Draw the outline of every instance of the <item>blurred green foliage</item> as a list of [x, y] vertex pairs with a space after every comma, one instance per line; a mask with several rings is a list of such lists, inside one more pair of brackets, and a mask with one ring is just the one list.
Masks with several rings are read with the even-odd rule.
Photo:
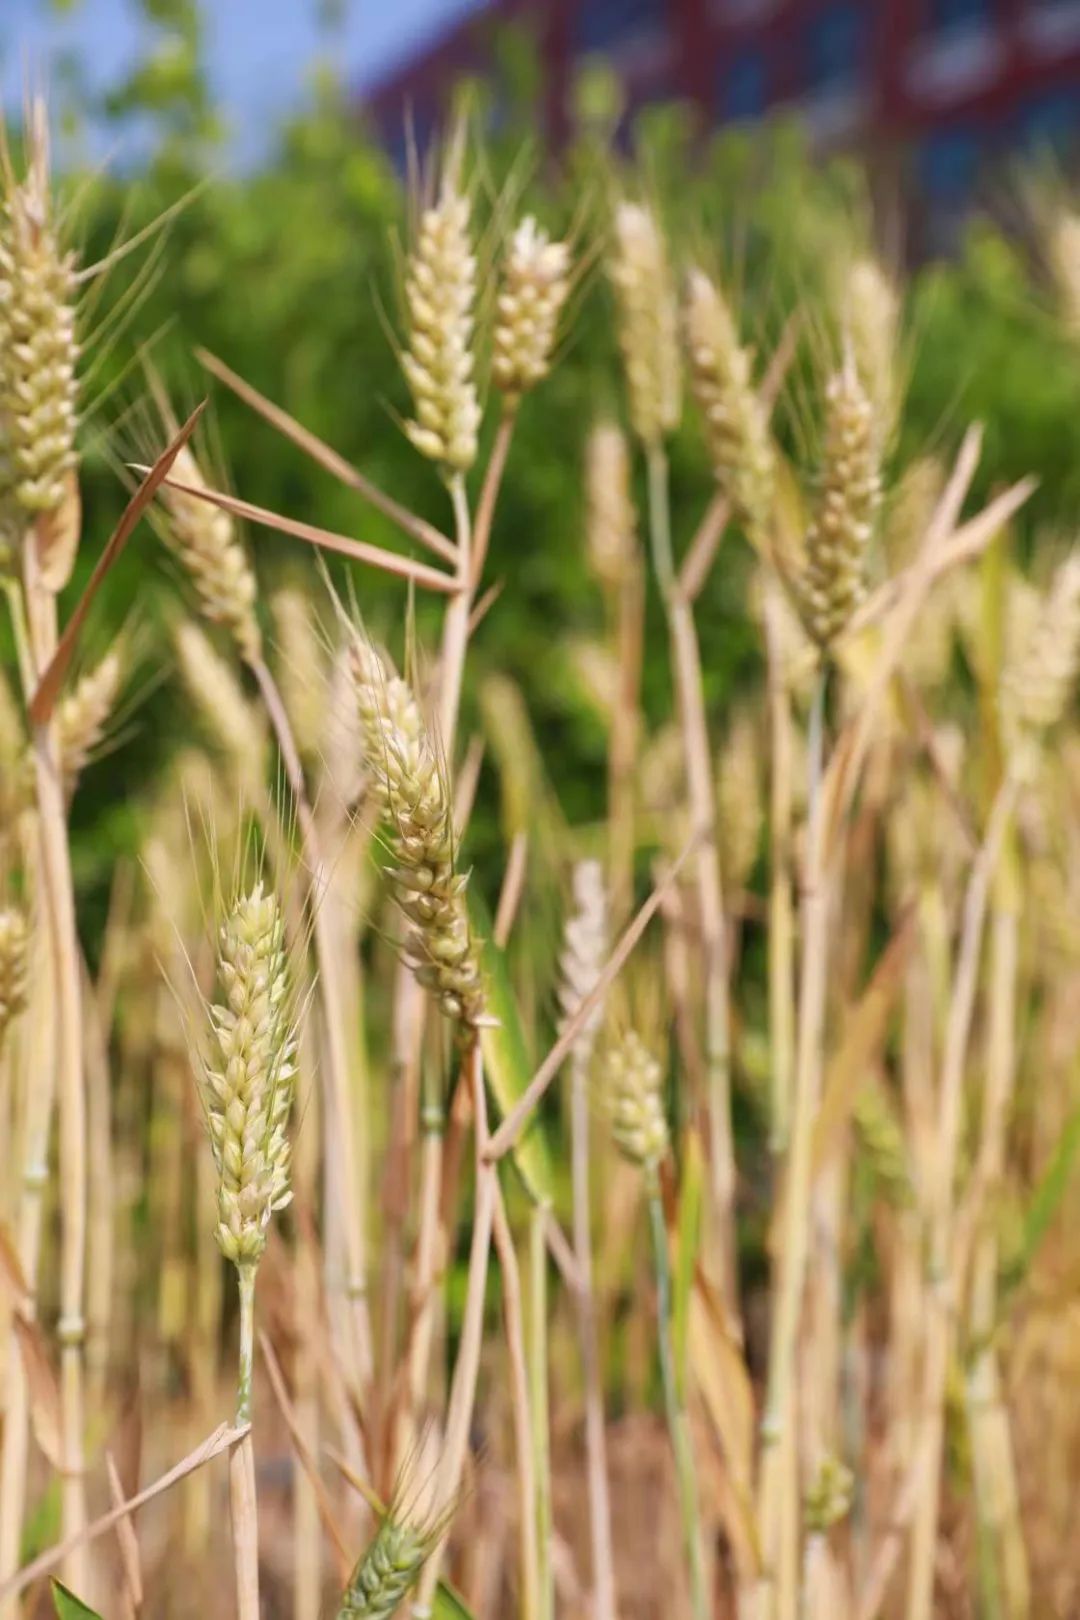
[[[194, 0], [146, 0], [148, 56], [95, 112], [152, 131], [142, 173], [67, 176], [86, 263], [97, 260], [186, 197], [155, 240], [113, 267], [87, 330], [86, 529], [80, 579], [85, 577], [124, 499], [116, 466], [161, 442], [136, 354], [143, 344], [183, 409], [207, 388], [191, 349], [203, 344], [400, 499], [445, 526], [446, 493], [398, 429], [407, 398], [395, 355], [399, 246], [408, 212], [405, 190], [342, 86], [325, 70], [315, 79], [307, 108], [276, 136], [270, 156], [254, 173], [229, 173], [203, 66], [200, 15]], [[508, 33], [495, 51], [501, 83], [469, 86], [471, 117], [479, 131], [476, 200], [487, 221], [526, 205], [574, 235], [585, 267], [561, 361], [549, 383], [525, 403], [497, 519], [488, 574], [506, 587], [476, 638], [472, 670], [502, 669], [522, 684], [562, 807], [572, 824], [602, 812], [605, 732], [573, 669], [571, 640], [601, 626], [601, 603], [584, 561], [582, 467], [586, 429], [600, 414], [621, 410], [609, 293], [597, 261], [614, 186], [643, 186], [665, 214], [681, 257], [702, 257], [740, 290], [745, 328], [766, 355], [792, 309], [799, 308], [803, 340], [778, 428], [800, 458], [812, 455], [815, 388], [827, 342], [828, 280], [843, 246], [868, 228], [867, 186], [852, 162], [814, 163], [794, 127], [732, 132], [702, 142], [686, 109], [671, 105], [642, 114], [634, 132], [635, 169], [609, 151], [617, 110], [599, 72], [581, 85], [579, 134], [556, 166], [533, 143], [537, 89], [530, 51]], [[1026, 254], [987, 223], [974, 223], [958, 260], [921, 269], [910, 286], [910, 384], [896, 464], [931, 447], [948, 456], [971, 418], [987, 426], [979, 492], [1032, 471], [1041, 485], [1025, 523], [1072, 524], [1080, 493], [1080, 364], [1043, 306]], [[110, 584], [95, 626], [102, 643], [121, 619], [141, 625], [148, 691], [117, 751], [88, 774], [75, 809], [81, 872], [98, 885], [115, 852], [135, 845], [130, 804], [187, 719], [168, 682], [158, 682], [164, 625], [184, 588], [145, 526]], [[218, 388], [210, 441], [236, 491], [268, 507], [395, 548], [403, 543], [385, 522]], [[716, 716], [760, 656], [745, 604], [750, 555], [739, 537], [727, 539], [699, 608], [708, 701]], [[688, 407], [672, 451], [676, 546], [685, 545], [711, 490], [695, 413]], [[406, 607], [400, 585], [357, 571], [350, 582], [364, 615], [398, 645]], [[656, 599], [652, 600], [645, 703], [658, 718], [671, 708], [665, 639]], [[312, 560], [277, 536], [252, 536], [263, 586]], [[473, 837], [480, 862], [498, 839], [489, 781]], [[420, 638], [434, 644], [435, 608], [418, 603]], [[131, 296], [141, 273], [138, 295], [119, 326], [102, 320]], [[465, 721], [477, 719], [475, 679]]]

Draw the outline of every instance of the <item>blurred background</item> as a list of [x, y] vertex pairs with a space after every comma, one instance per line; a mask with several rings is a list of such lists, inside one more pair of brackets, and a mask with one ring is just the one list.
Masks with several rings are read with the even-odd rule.
[[[751, 336], [767, 349], [796, 305], [824, 294], [843, 242], [871, 240], [895, 271], [910, 270], [908, 397], [897, 464], [952, 442], [969, 419], [984, 421], [995, 479], [1039, 476], [1030, 524], [1071, 522], [1080, 500], [1080, 374], [1056, 335], [1026, 202], [1031, 178], [1067, 190], [1080, 122], [1080, 0], [493, 0], [487, 5], [448, 0], [227, 0], [6, 0], [0, 11], [0, 75], [13, 121], [27, 82], [49, 88], [57, 155], [88, 260], [172, 209], [131, 284], [132, 263], [107, 286], [92, 350], [84, 434], [89, 564], [121, 501], [120, 467], [151, 440], [144, 361], [151, 357], [182, 404], [208, 388], [192, 350], [202, 343], [387, 487], [436, 518], [443, 491], [417, 464], [397, 425], [407, 397], [396, 356], [399, 239], [407, 205], [407, 149], [423, 150], [462, 105], [484, 153], [481, 182], [489, 202], [510, 189], [554, 228], [574, 230], [595, 263], [614, 186], [647, 183], [677, 241], [739, 283]], [[583, 555], [582, 422], [619, 406], [609, 287], [595, 271], [582, 286], [561, 365], [525, 414], [492, 557], [497, 576], [512, 562], [514, 583], [475, 650], [479, 662], [522, 683], [544, 752], [567, 763], [563, 800], [571, 818], [588, 820], [604, 799], [606, 672], [594, 649], [598, 607]], [[222, 474], [253, 501], [393, 545], [382, 520], [220, 392], [213, 411]], [[135, 848], [128, 804], [185, 712], [157, 671], [78, 797], [75, 832], [89, 894], [118, 851]], [[707, 700], [719, 705], [759, 676], [759, 650], [742, 611], [746, 554], [738, 547], [708, 583]], [[149, 535], [111, 581], [101, 637], [133, 617], [163, 641], [181, 588]], [[688, 420], [674, 440], [675, 488], [692, 492], [675, 522], [689, 525], [710, 473], [698, 429]], [[259, 567], [270, 586], [295, 563], [289, 545], [259, 536]], [[481, 796], [476, 857], [498, 847], [497, 807]], [[395, 593], [368, 577], [363, 608], [375, 625]], [[646, 669], [645, 700], [667, 693], [662, 655]], [[806, 430], [796, 405], [778, 424], [790, 443]], [[553, 618], [569, 629], [556, 649], [544, 634]]]

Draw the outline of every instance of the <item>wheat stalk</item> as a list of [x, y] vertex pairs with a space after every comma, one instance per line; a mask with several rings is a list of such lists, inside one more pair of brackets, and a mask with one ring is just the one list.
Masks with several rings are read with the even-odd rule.
[[602, 1055], [599, 1082], [615, 1145], [626, 1160], [642, 1171], [647, 1195], [657, 1292], [657, 1333], [666, 1411], [676, 1469], [681, 1517], [695, 1620], [707, 1620], [710, 1610], [706, 1585], [695, 1466], [688, 1418], [682, 1393], [682, 1380], [675, 1364], [671, 1319], [672, 1303], [668, 1239], [658, 1173], [671, 1143], [663, 1101], [663, 1072], [660, 1062], [632, 1028], [617, 1042], [611, 1043]]
[[[7, 586], [28, 708], [38, 676], [51, 660], [57, 645], [57, 593], [70, 578], [81, 530], [75, 447], [77, 393], [73, 258], [64, 248], [52, 214], [46, 110], [39, 98], [29, 108], [26, 169], [21, 179], [5, 152], [3, 166], [3, 213], [0, 222], [0, 415], [14, 473], [13, 498], [26, 517], [33, 543], [22, 547], [22, 593], [13, 581]], [[61, 1348], [62, 1509], [65, 1534], [74, 1538], [85, 1524], [83, 1373], [87, 1166], [85, 1081], [82, 1050], [79, 952], [56, 719], [33, 728], [34, 769], [44, 915], [51, 940], [57, 1038], [62, 1234], [59, 1337]], [[64, 1569], [71, 1586], [86, 1589], [88, 1572], [86, 1549], [74, 1541]]]
[[[593, 1580], [597, 1620], [614, 1620], [616, 1607], [603, 1397], [596, 1331], [596, 1304], [593, 1290], [589, 1158], [588, 1082], [593, 1050], [604, 1013], [601, 1002], [582, 1023], [574, 1040], [569, 1060], [571, 1093], [571, 1136], [574, 1251], [581, 1281], [577, 1303], [585, 1393], [585, 1416]], [[573, 877], [574, 909], [566, 919], [560, 965], [559, 1001], [564, 1024], [573, 1018], [598, 979], [608, 955], [607, 905], [600, 863], [586, 860], [575, 865]]]
[[202, 1093], [210, 1143], [218, 1175], [215, 1239], [222, 1255], [236, 1267], [240, 1302], [240, 1336], [236, 1426], [248, 1430], [229, 1456], [238, 1611], [242, 1620], [259, 1620], [257, 1503], [250, 1432], [255, 1278], [272, 1214], [286, 1205], [291, 1197], [288, 1123], [294, 1095], [296, 1035], [292, 1016], [282, 917], [276, 897], [259, 883], [233, 903], [220, 929], [218, 966], [224, 1000], [208, 1009], [212, 1050], [204, 1065]]

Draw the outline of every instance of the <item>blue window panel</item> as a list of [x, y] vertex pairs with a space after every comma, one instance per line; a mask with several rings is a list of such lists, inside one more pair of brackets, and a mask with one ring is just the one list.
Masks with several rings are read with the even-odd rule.
[[993, 20], [992, 11], [992, 0], [930, 0], [929, 11], [929, 20], [931, 30], [948, 33], [979, 29], [989, 26]]
[[964, 204], [969, 200], [977, 182], [983, 147], [979, 136], [974, 130], [958, 128], [940, 131], [928, 137], [921, 150], [919, 164], [921, 185], [933, 204]]
[[1064, 150], [1072, 146], [1080, 133], [1080, 85], [1046, 92], [1031, 98], [1023, 109], [1021, 129], [1025, 143], [1037, 147]]
[[762, 116], [767, 110], [769, 98], [767, 59], [763, 49], [755, 46], [745, 46], [721, 66], [718, 103], [720, 117], [734, 121], [752, 120]]
[[576, 15], [576, 45], [582, 52], [604, 52], [614, 50], [664, 24], [668, 8], [666, 0], [584, 0]]
[[858, 0], [844, 0], [827, 7], [808, 23], [806, 40], [809, 81], [813, 88], [841, 88], [854, 84], [861, 76], [867, 36], [867, 7]]

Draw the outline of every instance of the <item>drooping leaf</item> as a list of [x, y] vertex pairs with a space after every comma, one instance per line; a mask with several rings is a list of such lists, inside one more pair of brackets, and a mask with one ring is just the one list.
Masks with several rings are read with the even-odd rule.
[[31, 1424], [35, 1439], [42, 1452], [53, 1468], [60, 1469], [63, 1461], [61, 1406], [59, 1390], [41, 1331], [37, 1323], [16, 1313], [12, 1320], [29, 1392]]
[[676, 1375], [681, 1388], [685, 1385], [688, 1342], [690, 1300], [700, 1239], [702, 1202], [704, 1181], [704, 1161], [699, 1134], [695, 1129], [687, 1133], [682, 1165], [678, 1218], [677, 1250], [673, 1283], [673, 1303], [672, 1326]]
[[[495, 1022], [482, 1030], [482, 1051], [487, 1084], [500, 1118], [505, 1118], [525, 1091], [533, 1074], [516, 999], [508, 975], [505, 953], [494, 944], [490, 922], [480, 897], [470, 892], [470, 910], [474, 929], [479, 941], [487, 994], [487, 1012]], [[512, 1149], [512, 1158], [530, 1196], [539, 1203], [550, 1204], [554, 1196], [554, 1175], [546, 1136], [536, 1114]]]
[[60, 1620], [102, 1620], [101, 1616], [87, 1605], [58, 1580], [54, 1578], [51, 1583], [52, 1594], [56, 1613]]
[[437, 1588], [433, 1608], [433, 1620], [476, 1620], [472, 1612], [457, 1593], [444, 1581], [440, 1581]]
[[1009, 1261], [1006, 1283], [1012, 1286], [1019, 1284], [1028, 1273], [1040, 1246], [1071, 1184], [1080, 1150], [1080, 1108], [1075, 1108], [1067, 1118], [1054, 1150], [1032, 1193], [1024, 1218], [1019, 1253]]

